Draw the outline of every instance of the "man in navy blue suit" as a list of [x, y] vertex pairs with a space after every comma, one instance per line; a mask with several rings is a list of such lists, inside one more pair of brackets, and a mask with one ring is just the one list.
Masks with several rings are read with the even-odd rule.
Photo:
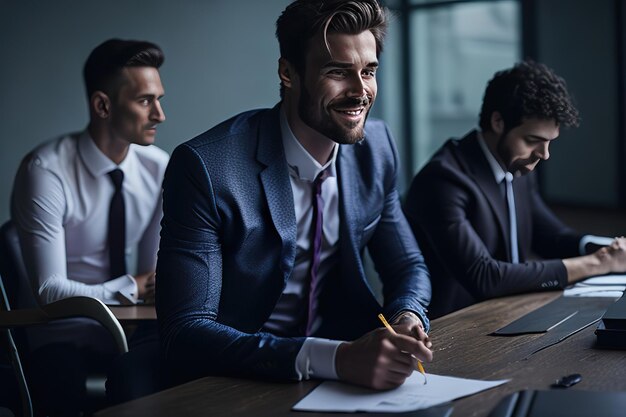
[[[386, 11], [376, 0], [333, 1], [297, 0], [286, 8], [276, 23], [281, 55], [278, 71], [281, 84], [281, 102], [273, 108], [242, 113], [176, 148], [164, 181], [164, 215], [157, 271], [157, 311], [165, 353], [178, 381], [206, 375], [230, 375], [292, 380], [313, 378], [336, 379], [384, 390], [400, 385], [415, 368], [417, 360], [432, 360], [425, 309], [430, 299], [429, 274], [400, 207], [396, 183], [398, 168], [397, 152], [387, 127], [380, 121], [365, 121], [377, 94], [376, 73], [387, 22]], [[383, 285], [383, 306], [378, 303], [367, 280], [362, 256], [367, 248]], [[382, 311], [391, 321], [398, 335], [383, 329], [376, 316]]]

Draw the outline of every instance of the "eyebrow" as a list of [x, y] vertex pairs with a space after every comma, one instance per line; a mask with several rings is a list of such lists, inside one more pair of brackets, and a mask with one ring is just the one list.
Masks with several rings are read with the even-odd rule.
[[164, 97], [164, 94], [158, 96], [154, 94], [140, 94], [135, 97], [138, 99], [142, 99], [146, 98], [149, 99], [153, 99], [155, 98], [160, 99]]
[[[354, 65], [351, 63], [347, 63], [335, 61], [331, 61], [322, 66], [323, 69], [328, 68], [342, 68], [347, 69], [352, 67]], [[378, 62], [371, 62], [366, 65], [367, 68], [376, 68], [380, 65], [379, 64]]]
[[525, 136], [528, 138], [531, 138], [537, 140], [538, 140], [546, 142], [556, 139], [556, 138], [551, 139], [547, 138], [537, 135], [530, 134]]

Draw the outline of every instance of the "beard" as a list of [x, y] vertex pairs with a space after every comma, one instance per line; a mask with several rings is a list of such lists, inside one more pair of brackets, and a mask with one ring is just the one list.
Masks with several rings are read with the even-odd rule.
[[540, 158], [535, 156], [524, 159], [513, 160], [512, 153], [506, 145], [506, 136], [509, 132], [505, 132], [498, 138], [497, 151], [500, 158], [504, 163], [507, 171], [513, 174], [519, 171], [522, 174], [526, 174], [532, 171], [535, 168], [527, 168], [532, 165], [535, 165]]
[[[301, 84], [301, 93], [298, 105], [298, 115], [303, 122], [312, 129], [327, 137], [333, 141], [340, 144], [354, 144], [364, 139], [364, 126], [370, 111], [373, 100], [371, 96], [366, 95], [359, 98], [347, 98], [331, 102], [328, 108], [323, 108], [318, 111], [317, 107], [311, 98], [311, 95], [305, 86]], [[364, 116], [358, 121], [347, 123], [340, 123], [332, 118], [330, 107], [343, 108], [363, 107]]]

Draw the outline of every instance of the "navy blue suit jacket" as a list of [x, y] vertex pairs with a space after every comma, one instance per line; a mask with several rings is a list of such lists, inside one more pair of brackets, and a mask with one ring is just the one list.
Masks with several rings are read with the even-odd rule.
[[[296, 224], [293, 196], [280, 132], [279, 109], [275, 108], [242, 113], [178, 147], [172, 155], [164, 180], [164, 213], [157, 269], [156, 305], [165, 354], [181, 380], [209, 374], [246, 375], [288, 379], [296, 379], [295, 358], [305, 338], [280, 337], [261, 331], [291, 275], [296, 255]], [[340, 145], [337, 162], [340, 203], [339, 265], [326, 280], [319, 304], [322, 325], [316, 336], [347, 340], [353, 339], [380, 325], [376, 316], [382, 310], [389, 318], [403, 310], [415, 311], [428, 326], [424, 310], [430, 299], [429, 276], [419, 249], [401, 210], [396, 184], [398, 159], [392, 138], [383, 122], [367, 121], [365, 129], [365, 140], [355, 145]], [[365, 277], [362, 254], [367, 246], [383, 284], [384, 306], [380, 307]]]
[[[561, 288], [567, 284], [567, 273], [564, 265], [560, 259], [579, 255], [578, 245], [582, 235], [563, 224], [545, 204], [538, 192], [534, 172], [513, 180], [518, 231], [519, 264], [511, 264], [508, 213], [505, 196], [494, 178], [494, 174], [478, 142], [475, 130], [460, 140], [448, 140], [414, 178], [405, 203], [405, 212], [422, 250], [431, 273], [433, 296], [430, 308], [430, 317], [437, 317], [485, 299], [522, 292]], [[538, 255], [546, 260], [529, 260]]]

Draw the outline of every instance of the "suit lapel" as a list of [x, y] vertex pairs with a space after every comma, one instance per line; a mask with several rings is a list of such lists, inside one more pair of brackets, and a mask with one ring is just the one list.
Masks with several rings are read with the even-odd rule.
[[348, 236], [350, 239], [340, 239], [342, 246], [348, 244], [350, 248], [350, 254], [356, 250], [356, 242], [358, 242], [358, 233], [361, 215], [360, 205], [357, 200], [359, 179], [354, 176], [358, 171], [357, 167], [354, 147], [360, 145], [356, 144], [354, 145], [340, 145], [337, 161], [337, 168], [339, 180], [340, 206], [340, 236]]
[[466, 172], [470, 173], [473, 177], [489, 203], [494, 213], [497, 223], [504, 238], [506, 249], [506, 253], [510, 254], [510, 235], [508, 223], [508, 213], [506, 203], [506, 198], [500, 189], [500, 185], [496, 183], [493, 173], [478, 142], [476, 131], [472, 131], [469, 135], [462, 139], [460, 147], [461, 149], [460, 155], [466, 156], [465, 166]]
[[[260, 173], [260, 178], [269, 210], [274, 226], [282, 240], [283, 248], [283, 255], [282, 264], [293, 266], [295, 262], [296, 248], [296, 224], [294, 204], [288, 168], [281, 139], [281, 134], [279, 118], [279, 108], [277, 104], [266, 116], [262, 121], [259, 130], [259, 137], [257, 153], [257, 160], [267, 167]], [[285, 279], [292, 273], [290, 268], [285, 274]]]

